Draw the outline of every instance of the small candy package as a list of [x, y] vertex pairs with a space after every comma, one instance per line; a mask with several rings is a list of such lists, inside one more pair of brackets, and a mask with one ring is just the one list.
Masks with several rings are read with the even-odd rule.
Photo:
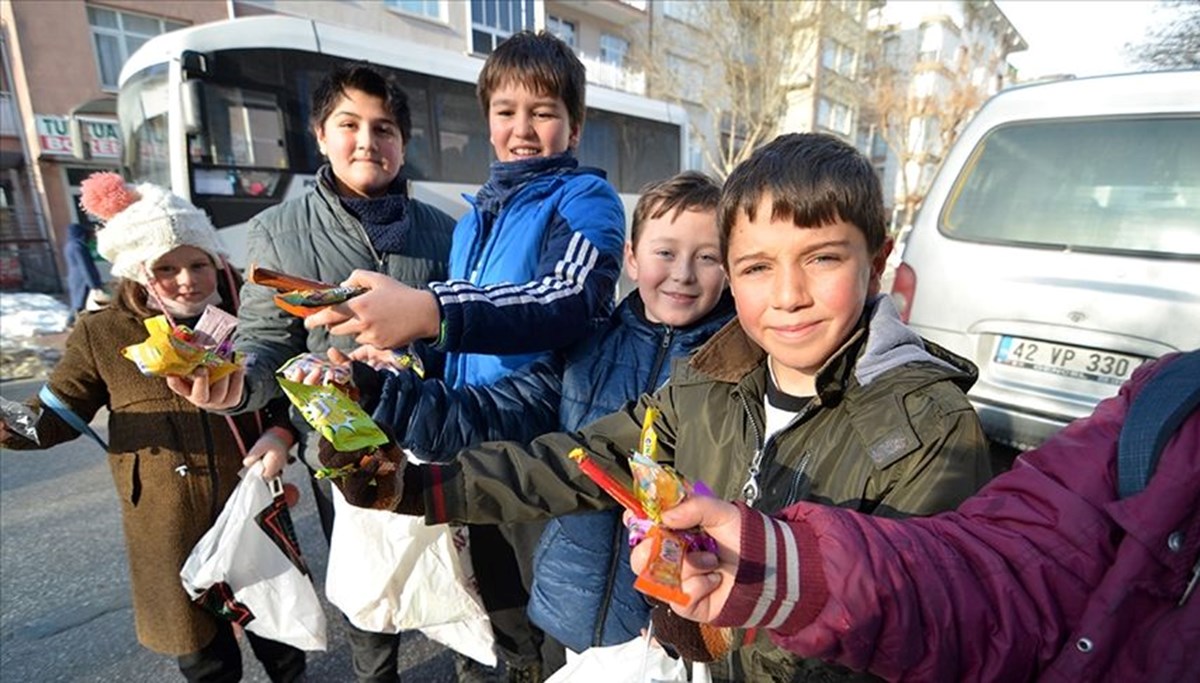
[[144, 375], [157, 377], [190, 375], [199, 367], [207, 367], [210, 382], [218, 380], [235, 371], [241, 365], [241, 357], [232, 350], [232, 334], [237, 318], [213, 306], [208, 306], [194, 330], [184, 325], [172, 327], [165, 315], [145, 319], [144, 324], [149, 334], [146, 341], [123, 348], [121, 354], [136, 364]]
[[574, 449], [568, 456], [579, 463], [581, 470], [637, 518], [630, 523], [630, 543], [635, 544], [646, 538], [652, 539], [652, 558], [635, 582], [635, 588], [653, 597], [680, 604], [687, 604], [691, 598], [682, 590], [682, 566], [686, 552], [693, 549], [715, 551], [715, 542], [700, 530], [681, 531], [669, 530], [661, 526], [661, 512], [681, 503], [692, 491], [707, 492], [706, 486], [694, 488], [672, 468], [656, 463], [657, 437], [653, 424], [657, 412], [652, 408], [647, 410], [643, 423], [640, 452], [634, 453], [629, 461], [633, 480], [633, 491], [626, 488], [590, 460], [582, 449]]
[[[357, 394], [348, 368], [336, 365], [317, 355], [305, 353], [292, 358], [277, 371], [277, 380], [289, 399], [299, 410], [304, 418], [325, 440], [333, 450], [329, 457], [338, 464], [320, 468], [316, 473], [317, 478], [330, 478], [346, 491], [345, 486], [374, 487], [371, 506], [387, 509], [396, 503], [397, 492], [392, 492], [392, 480], [405, 458], [386, 433], [369, 417], [352, 396]], [[314, 371], [324, 378], [324, 383], [314, 386], [290, 380], [287, 375], [311, 375]], [[322, 443], [322, 464], [326, 463], [326, 447]], [[365, 497], [360, 494], [355, 498], [361, 501]], [[341, 457], [350, 453], [355, 457]]]
[[251, 264], [247, 274], [247, 280], [252, 283], [273, 288], [280, 292], [272, 298], [276, 305], [283, 310], [299, 317], [306, 317], [326, 307], [340, 303], [365, 292], [367, 288], [357, 287], [344, 287], [318, 281], [287, 275]]
[[40, 413], [35, 409], [22, 403], [13, 401], [0, 396], [0, 415], [10, 430], [28, 439], [36, 444], [40, 443], [37, 433], [36, 426]]

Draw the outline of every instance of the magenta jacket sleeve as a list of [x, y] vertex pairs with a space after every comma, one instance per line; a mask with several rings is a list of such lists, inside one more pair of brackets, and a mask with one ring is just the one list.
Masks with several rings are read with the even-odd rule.
[[735, 588], [714, 624], [768, 628], [777, 644], [801, 656], [822, 658], [893, 680], [1030, 680], [1063, 652], [1075, 650], [1067, 641], [1106, 584], [1123, 535], [1114, 518], [1120, 518], [1115, 484], [1118, 435], [1131, 398], [1150, 373], [1146, 365], [1114, 397], [1101, 403], [1090, 417], [1074, 422], [1037, 449], [1020, 457], [1012, 468], [952, 512], [922, 519], [890, 520], [802, 502], [770, 518], [743, 507], [742, 552]]

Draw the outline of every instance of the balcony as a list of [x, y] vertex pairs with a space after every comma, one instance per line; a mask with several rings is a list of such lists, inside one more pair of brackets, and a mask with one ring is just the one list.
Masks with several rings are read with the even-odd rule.
[[18, 123], [18, 114], [15, 100], [13, 96], [10, 92], [0, 92], [0, 136], [9, 137], [15, 137], [19, 136]]
[[606, 62], [580, 53], [579, 57], [586, 69], [588, 83], [641, 96], [646, 94], [646, 80], [644, 72], [631, 70], [625, 67]]
[[647, 12], [648, 4], [647, 0], [577, 0], [563, 5], [570, 8], [573, 12], [588, 15], [619, 26], [627, 26], [647, 20]]

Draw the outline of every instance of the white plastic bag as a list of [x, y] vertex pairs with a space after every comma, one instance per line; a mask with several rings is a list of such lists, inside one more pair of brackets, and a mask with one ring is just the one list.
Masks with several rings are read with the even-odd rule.
[[418, 628], [426, 636], [488, 666], [495, 666], [494, 636], [476, 584], [469, 555], [465, 527], [442, 524], [427, 526], [422, 518], [356, 507], [348, 504], [335, 485], [333, 492], [335, 515], [326, 575], [325, 595], [357, 628], [380, 633], [395, 633]]
[[686, 666], [683, 660], [671, 658], [662, 647], [648, 637], [640, 637], [618, 645], [589, 648], [576, 657], [568, 657], [567, 664], [552, 675], [545, 683], [569, 683], [575, 681], [603, 681], [607, 683], [659, 683], [688, 681]]
[[305, 650], [326, 650], [326, 623], [322, 608], [296, 541], [291, 519], [283, 499], [281, 479], [263, 480], [261, 460], [245, 471], [213, 527], [202, 537], [189, 556], [180, 573], [184, 588], [193, 599], [257, 635]]

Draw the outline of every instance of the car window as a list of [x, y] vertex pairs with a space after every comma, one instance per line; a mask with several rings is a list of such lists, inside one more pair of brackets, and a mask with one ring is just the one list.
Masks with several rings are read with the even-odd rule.
[[1153, 253], [1200, 257], [1200, 118], [1154, 118], [1045, 121], [1007, 125], [991, 132], [980, 142], [960, 177], [940, 218], [940, 230], [949, 237], [967, 240], [1053, 246], [1082, 250]]

